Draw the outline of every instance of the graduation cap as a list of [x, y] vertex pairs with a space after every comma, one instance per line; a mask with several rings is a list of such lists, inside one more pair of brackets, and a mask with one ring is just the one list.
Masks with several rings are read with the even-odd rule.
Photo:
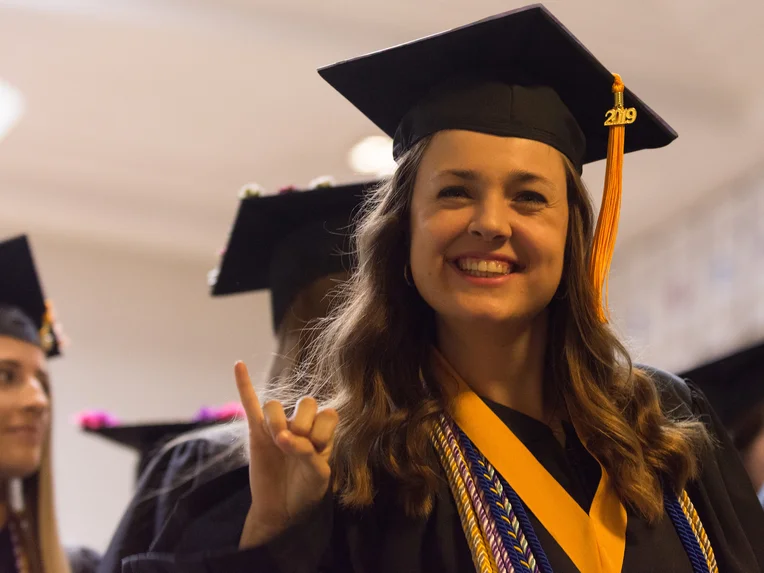
[[[443, 130], [455, 129], [536, 140], [556, 148], [568, 158], [580, 173], [586, 163], [607, 158], [606, 182], [589, 271], [598, 294], [606, 290], [607, 276], [615, 243], [620, 205], [623, 153], [665, 146], [677, 137], [677, 133], [631, 91], [625, 88], [619, 76], [611, 72], [543, 6], [537, 4], [495, 16], [455, 29], [319, 69], [320, 75], [394, 140], [394, 155], [397, 160], [423, 138]], [[606, 313], [599, 308], [601, 320], [606, 320]]]
[[216, 277], [212, 286], [212, 296], [218, 296], [267, 289], [271, 290], [273, 326], [277, 329], [289, 307], [300, 290], [319, 278], [351, 268], [349, 236], [354, 212], [361, 202], [365, 192], [377, 183], [368, 182], [337, 186], [325, 186], [303, 191], [291, 190], [275, 195], [243, 197]]
[[139, 459], [136, 477], [140, 476], [148, 465], [155, 453], [164, 445], [173, 439], [187, 432], [214, 424], [215, 422], [202, 421], [204, 422], [180, 422], [125, 425], [106, 426], [95, 428], [82, 428], [87, 432], [100, 436], [110, 441], [137, 451], [139, 455]]
[[683, 373], [682, 377], [696, 384], [704, 393], [725, 426], [729, 429], [734, 429], [751, 412], [764, 403], [764, 340], [757, 345], [746, 348]]
[[22, 235], [0, 243], [0, 335], [12, 337], [42, 347], [48, 357], [58, 356], [60, 352], [58, 339], [54, 331], [52, 313], [50, 307], [46, 302], [27, 237]]

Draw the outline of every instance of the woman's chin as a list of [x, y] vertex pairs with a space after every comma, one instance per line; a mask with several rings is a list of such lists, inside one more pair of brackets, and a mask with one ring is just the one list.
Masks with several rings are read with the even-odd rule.
[[541, 297], [529, 297], [526, 292], [515, 293], [509, 296], [505, 293], [499, 292], [475, 292], [471, 290], [454, 290], [443, 288], [421, 294], [430, 307], [434, 309], [437, 315], [446, 322], [453, 322], [489, 325], [508, 324], [514, 324], [532, 321], [543, 312], [549, 301]]
[[544, 308], [528, 307], [531, 305], [517, 305], [509, 304], [505, 301], [493, 302], [489, 300], [467, 300], [455, 301], [451, 304], [442, 305], [438, 312], [439, 316], [449, 322], [453, 322], [489, 326], [506, 324], [513, 325], [532, 322], [543, 313]]
[[479, 305], [460, 306], [452, 309], [448, 314], [451, 319], [475, 324], [494, 325], [513, 323], [522, 320], [526, 320], [528, 315], [518, 310], [507, 308], [497, 308], [489, 306]]
[[16, 456], [11, 460], [3, 460], [0, 464], [0, 475], [6, 478], [26, 478], [34, 474], [39, 470], [41, 462], [41, 457], [37, 455], [30, 455], [28, 456]]

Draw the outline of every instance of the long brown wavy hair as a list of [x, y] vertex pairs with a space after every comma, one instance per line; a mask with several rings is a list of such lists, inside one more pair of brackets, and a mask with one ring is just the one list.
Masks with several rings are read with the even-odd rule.
[[[332, 462], [335, 491], [346, 506], [361, 507], [372, 504], [378, 479], [392, 479], [408, 515], [426, 515], [430, 510], [441, 472], [429, 438], [432, 425], [444, 408], [444, 398], [429, 368], [429, 352], [434, 340], [434, 313], [403, 275], [410, 248], [410, 206], [417, 172], [430, 138], [414, 146], [402, 159], [394, 176], [378, 187], [360, 215], [355, 238], [356, 272], [340, 289], [340, 305], [322, 325], [320, 333], [292, 377], [268, 389], [266, 398], [280, 399], [288, 410], [299, 396], [310, 394], [327, 397], [326, 405], [337, 408], [340, 418]], [[698, 474], [700, 452], [711, 443], [703, 423], [693, 419], [674, 419], [662, 409], [657, 387], [647, 373], [633, 367], [627, 351], [609, 327], [598, 320], [596, 311], [598, 304], [587, 271], [593, 231], [593, 211], [585, 185], [566, 159], [569, 220], [564, 266], [560, 287], [548, 307], [549, 327], [545, 385], [564, 400], [569, 414], [586, 446], [605, 468], [621, 501], [651, 521], [663, 515], [662, 478], [669, 478], [677, 490]], [[421, 370], [428, 387], [419, 383]]]

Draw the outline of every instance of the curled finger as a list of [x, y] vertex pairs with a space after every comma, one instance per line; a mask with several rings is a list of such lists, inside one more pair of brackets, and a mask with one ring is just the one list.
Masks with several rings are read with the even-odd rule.
[[265, 428], [271, 436], [276, 442], [280, 434], [288, 429], [287, 419], [282, 405], [279, 401], [273, 400], [269, 400], [263, 407], [263, 415], [264, 417], [263, 424]]
[[322, 452], [331, 446], [339, 419], [337, 412], [333, 409], [326, 409], [318, 412], [315, 417], [312, 429], [310, 435], [310, 440], [318, 452]]
[[317, 401], [313, 397], [307, 396], [302, 398], [297, 402], [294, 413], [289, 422], [289, 429], [296, 435], [306, 437], [310, 435], [318, 409]]

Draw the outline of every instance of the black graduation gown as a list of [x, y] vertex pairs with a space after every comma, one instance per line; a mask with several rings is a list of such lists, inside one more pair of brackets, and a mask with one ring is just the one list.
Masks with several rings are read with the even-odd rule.
[[237, 437], [239, 426], [234, 424], [193, 431], [193, 437], [170, 448], [162, 449], [149, 463], [139, 478], [134, 495], [120, 521], [106, 551], [100, 560], [98, 573], [120, 573], [122, 569], [121, 560], [128, 556], [148, 551], [172, 512], [176, 504], [185, 494], [222, 473], [221, 466], [230, 467], [243, 465], [233, 455], [220, 458], [230, 452], [231, 445]]
[[[409, 573], [455, 573], [475, 570], [448, 485], [443, 479], [432, 514], [426, 519], [407, 518], [396, 502], [394, 486], [381, 482], [373, 506], [360, 512], [344, 509], [335, 504], [330, 494], [300, 522], [264, 546], [238, 552], [237, 545], [250, 502], [247, 468], [242, 468], [215, 479], [182, 498], [148, 553], [127, 558], [122, 566], [125, 573], [315, 573], [319, 572], [348, 573], [404, 572]], [[690, 391], [683, 381], [661, 372], [657, 381], [669, 406], [688, 406], [707, 423], [721, 445], [705, 457], [701, 478], [687, 488], [710, 538], [721, 573], [752, 573], [764, 571], [764, 513], [756, 498], [750, 481], [721, 424], [699, 391]], [[599, 469], [568, 427], [568, 441], [564, 449], [544, 425], [502, 406], [488, 404], [581, 506], [588, 509], [599, 477]], [[668, 517], [652, 528], [635, 515], [629, 514], [623, 570], [628, 573], [685, 573], [692, 569]], [[577, 569], [541, 524], [531, 515], [534, 527], [555, 573], [575, 573]]]
[[6, 573], [16, 573], [16, 564], [14, 550], [11, 536], [8, 527], [0, 528], [0, 572]]

